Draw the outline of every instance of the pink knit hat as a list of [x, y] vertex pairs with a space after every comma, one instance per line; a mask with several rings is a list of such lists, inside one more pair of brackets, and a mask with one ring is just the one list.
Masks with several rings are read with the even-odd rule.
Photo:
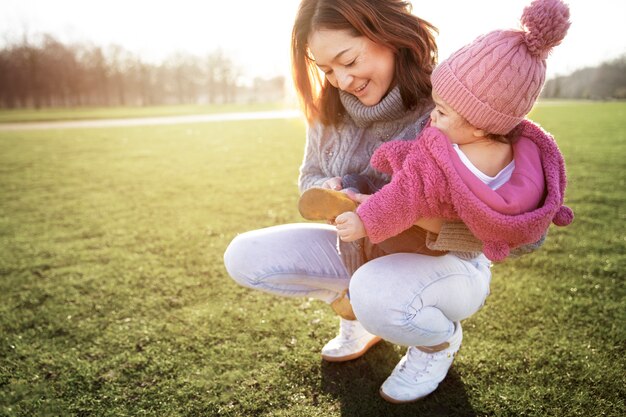
[[546, 59], [551, 49], [562, 41], [570, 25], [569, 18], [569, 8], [560, 0], [535, 0], [525, 8], [521, 20], [522, 30], [499, 30], [483, 35], [456, 52], [436, 67], [432, 75], [433, 90], [452, 108], [474, 126], [493, 134], [507, 134], [524, 119], [534, 104], [544, 84], [546, 69]]

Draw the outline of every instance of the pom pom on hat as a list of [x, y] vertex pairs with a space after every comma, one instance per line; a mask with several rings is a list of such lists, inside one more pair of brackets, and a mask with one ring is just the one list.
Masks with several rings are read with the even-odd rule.
[[524, 40], [531, 54], [538, 56], [542, 59], [546, 58], [553, 47], [559, 44], [564, 38], [570, 26], [569, 18], [570, 16], [569, 9], [561, 0], [536, 0], [524, 9], [521, 21], [522, 26], [526, 29]]

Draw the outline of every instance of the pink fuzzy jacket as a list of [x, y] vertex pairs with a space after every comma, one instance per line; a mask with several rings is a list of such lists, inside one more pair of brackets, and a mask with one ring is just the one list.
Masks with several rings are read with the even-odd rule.
[[359, 206], [357, 211], [372, 242], [377, 243], [396, 235], [412, 226], [418, 218], [433, 217], [463, 221], [477, 238], [482, 241], [485, 255], [496, 262], [508, 256], [510, 249], [538, 241], [546, 232], [551, 222], [563, 227], [573, 221], [573, 212], [563, 204], [566, 181], [564, 160], [553, 138], [538, 126], [526, 119], [516, 129], [516, 137], [513, 143], [515, 168], [509, 181], [496, 190], [492, 190], [472, 173], [462, 162], [446, 136], [434, 127], [427, 127], [415, 141], [390, 141], [380, 146], [371, 159], [372, 166], [382, 172], [393, 175], [392, 181]]

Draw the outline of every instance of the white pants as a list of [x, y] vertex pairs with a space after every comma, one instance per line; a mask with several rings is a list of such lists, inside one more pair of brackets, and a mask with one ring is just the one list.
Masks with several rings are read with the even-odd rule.
[[336, 232], [334, 226], [312, 223], [275, 226], [240, 234], [229, 245], [224, 256], [226, 269], [233, 279], [243, 286], [278, 295], [311, 297], [330, 302], [348, 287], [354, 312], [360, 322], [368, 331], [394, 343], [407, 346], [432, 346], [446, 341], [454, 331], [454, 322], [468, 318], [480, 308], [489, 293], [490, 261], [482, 255], [468, 261], [451, 254], [439, 257], [405, 253], [393, 254], [375, 259], [363, 265], [350, 277], [336, 250]]

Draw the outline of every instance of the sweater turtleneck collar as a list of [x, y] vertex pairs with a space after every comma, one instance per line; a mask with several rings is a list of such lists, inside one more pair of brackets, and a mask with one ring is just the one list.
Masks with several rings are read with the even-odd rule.
[[399, 87], [395, 86], [378, 104], [371, 106], [367, 106], [361, 103], [360, 100], [353, 95], [340, 90], [340, 99], [349, 116], [353, 119], [357, 126], [362, 127], [366, 127], [375, 122], [388, 121], [396, 120], [406, 115], [407, 111], [404, 106], [400, 92]]

